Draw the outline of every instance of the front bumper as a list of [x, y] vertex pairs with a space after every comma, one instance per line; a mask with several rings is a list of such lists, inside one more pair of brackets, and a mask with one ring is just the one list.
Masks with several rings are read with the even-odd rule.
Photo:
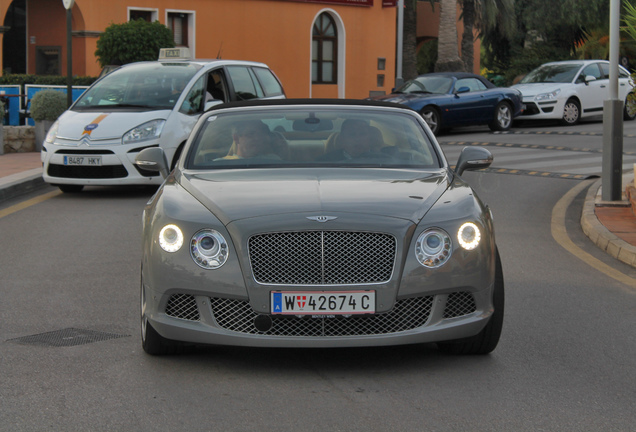
[[536, 102], [532, 99], [528, 99], [523, 101], [525, 108], [522, 114], [517, 118], [522, 120], [531, 119], [561, 119], [563, 116], [565, 100], [552, 100]]
[[398, 299], [389, 312], [372, 315], [332, 316], [286, 316], [261, 314], [254, 311], [247, 300], [211, 297], [203, 295], [195, 295], [173, 290], [162, 295], [144, 285], [146, 303], [145, 312], [149, 322], [160, 335], [168, 339], [199, 344], [210, 344], [261, 347], [350, 347], [395, 345], [446, 341], [474, 336], [484, 328], [492, 313], [492, 286], [478, 292], [466, 288], [455, 291]]
[[[42, 150], [43, 176], [44, 181], [51, 184], [92, 185], [106, 186], [111, 185], [160, 185], [163, 180], [159, 173], [142, 170], [134, 164], [135, 157], [143, 148], [158, 146], [158, 143], [151, 142], [141, 145], [125, 145], [92, 146], [88, 147], [82, 146], [61, 145], [45, 143]], [[65, 157], [82, 157], [99, 158], [99, 165], [71, 165], [65, 164]]]

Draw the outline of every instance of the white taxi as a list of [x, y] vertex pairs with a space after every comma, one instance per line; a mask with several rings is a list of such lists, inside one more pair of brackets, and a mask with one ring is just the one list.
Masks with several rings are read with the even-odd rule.
[[140, 150], [151, 147], [162, 147], [170, 166], [174, 167], [184, 145], [199, 116], [211, 106], [224, 102], [254, 99], [272, 99], [285, 98], [283, 87], [274, 73], [264, 63], [226, 60], [186, 60], [189, 55], [187, 49], [162, 49], [159, 61], [133, 63], [121, 67], [98, 80], [52, 125], [42, 146], [43, 178], [45, 182], [58, 186], [63, 192], [78, 192], [88, 185], [160, 185], [163, 179], [158, 173], [146, 170], [133, 163]]

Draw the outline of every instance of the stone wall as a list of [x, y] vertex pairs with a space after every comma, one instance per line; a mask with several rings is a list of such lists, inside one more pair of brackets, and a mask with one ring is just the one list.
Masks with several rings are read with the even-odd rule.
[[3, 134], [4, 153], [19, 153], [36, 151], [35, 146], [35, 130], [33, 126], [7, 126], [5, 125], [1, 127]]

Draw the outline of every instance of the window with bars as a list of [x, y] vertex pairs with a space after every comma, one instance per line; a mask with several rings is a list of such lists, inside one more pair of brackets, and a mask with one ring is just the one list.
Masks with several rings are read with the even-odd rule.
[[313, 28], [312, 49], [312, 83], [317, 84], [335, 84], [337, 77], [337, 42], [338, 36], [336, 26], [332, 17], [327, 13], [322, 13], [316, 21]]

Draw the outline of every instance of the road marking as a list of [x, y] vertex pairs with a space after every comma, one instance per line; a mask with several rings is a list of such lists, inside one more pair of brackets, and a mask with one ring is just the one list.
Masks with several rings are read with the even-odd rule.
[[552, 211], [551, 228], [551, 232], [554, 239], [558, 243], [565, 249], [585, 263], [612, 278], [636, 290], [636, 280], [604, 263], [578, 247], [570, 238], [567, 233], [565, 226], [566, 212], [568, 208], [579, 193], [591, 185], [594, 181], [586, 181], [580, 183], [568, 192], [557, 202]]
[[57, 190], [39, 196], [23, 202], [12, 206], [0, 211], [0, 219], [14, 213], [54, 197], [59, 195], [63, 192]]

